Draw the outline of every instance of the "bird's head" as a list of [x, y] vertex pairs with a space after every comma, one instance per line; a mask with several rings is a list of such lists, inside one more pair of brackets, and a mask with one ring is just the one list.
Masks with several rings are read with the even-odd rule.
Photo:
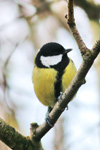
[[62, 62], [64, 58], [68, 59], [67, 53], [71, 51], [73, 49], [66, 49], [61, 45], [57, 43], [53, 42], [49, 42], [51, 43], [48, 43], [42, 46], [36, 56], [35, 61], [36, 65], [40, 68], [49, 68], [57, 65]]

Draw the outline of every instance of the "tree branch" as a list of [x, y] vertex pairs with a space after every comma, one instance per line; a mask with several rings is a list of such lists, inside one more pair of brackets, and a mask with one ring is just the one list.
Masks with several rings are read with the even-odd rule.
[[39, 142], [35, 142], [35, 144], [32, 143], [32, 141], [19, 133], [12, 127], [6, 123], [0, 118], [0, 140], [2, 141], [8, 146], [12, 149], [15, 150], [19, 150], [17, 149], [22, 150], [37, 150], [38, 147], [38, 150], [42, 150], [41, 144]]
[[[84, 84], [86, 74], [87, 74], [93, 63], [98, 54], [99, 54], [100, 50], [100, 38], [96, 43], [91, 51], [86, 47], [84, 42], [79, 34], [78, 30], [77, 30], [74, 18], [73, 5], [73, 0], [68, 0], [68, 6], [67, 19], [67, 23], [77, 43], [79, 47], [79, 49], [83, 57], [83, 61], [80, 67], [75, 76], [70, 85], [65, 91], [62, 96], [62, 98], [58, 101], [57, 102], [54, 107], [52, 111], [50, 112], [49, 116], [50, 120], [49, 120], [52, 125], [54, 125], [55, 124], [57, 120], [65, 109], [68, 104], [78, 90], [82, 84]], [[39, 140], [53, 127], [51, 127], [45, 122], [39, 126], [36, 127], [38, 128], [35, 128], [34, 135], [33, 133], [35, 139], [38, 140]], [[32, 128], [34, 128], [34, 124], [32, 124]], [[32, 133], [32, 130], [31, 131]]]
[[88, 50], [88, 49], [82, 39], [76, 27], [76, 25], [74, 17], [73, 2], [73, 0], [68, 0], [67, 2], [68, 8], [67, 6], [68, 10], [67, 15], [65, 17], [67, 20], [67, 24], [69, 28], [69, 29], [73, 35], [76, 41], [78, 46], [84, 60], [84, 55]]

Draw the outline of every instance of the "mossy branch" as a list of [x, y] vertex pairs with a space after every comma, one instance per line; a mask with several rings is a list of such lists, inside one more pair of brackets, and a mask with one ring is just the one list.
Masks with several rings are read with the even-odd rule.
[[34, 142], [30, 140], [31, 139], [24, 136], [18, 132], [12, 127], [6, 123], [0, 118], [0, 140], [3, 142], [12, 149], [15, 150], [43, 150], [40, 142], [36, 142], [32, 143]]

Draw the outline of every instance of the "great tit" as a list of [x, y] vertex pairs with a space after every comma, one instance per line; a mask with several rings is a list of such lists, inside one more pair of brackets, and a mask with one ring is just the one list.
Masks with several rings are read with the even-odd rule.
[[70, 84], [77, 71], [75, 66], [72, 60], [68, 57], [67, 53], [71, 51], [73, 49], [66, 49], [61, 45], [55, 42], [51, 42], [44, 45], [43, 45], [37, 53], [34, 60], [34, 66], [32, 80], [33, 80], [34, 88], [36, 95], [40, 102], [46, 106], [49, 106], [49, 108], [53, 108], [58, 99], [59, 95], [60, 97], [60, 92], [64, 92], [65, 90]]

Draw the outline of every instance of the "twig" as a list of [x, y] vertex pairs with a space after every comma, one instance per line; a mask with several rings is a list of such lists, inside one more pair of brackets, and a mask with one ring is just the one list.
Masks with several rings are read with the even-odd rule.
[[100, 37], [99, 39], [95, 44], [92, 49], [92, 53], [93, 57], [95, 57], [96, 58], [98, 54], [98, 49], [100, 53]]
[[[11, 52], [5, 62], [2, 69], [3, 83], [1, 83], [1, 86], [4, 93], [4, 99], [6, 104], [10, 111], [11, 110], [12, 110], [8, 105], [6, 99], [6, 94], [5, 94], [7, 89], [8, 92], [9, 88], [6, 77], [7, 67], [12, 56], [16, 49], [19, 45], [19, 43], [16, 43], [13, 48]], [[23, 42], [27, 39], [27, 35], [24, 40], [21, 42]], [[3, 86], [2, 87], [2, 85], [3, 85]]]
[[68, 8], [68, 12], [66, 16], [65, 17], [67, 20], [67, 24], [76, 41], [78, 46], [84, 60], [84, 55], [85, 55], [87, 51], [89, 51], [82, 39], [76, 27], [76, 25], [74, 17], [74, 13], [73, 6], [74, 0], [68, 0], [67, 3], [68, 7], [66, 8]]

